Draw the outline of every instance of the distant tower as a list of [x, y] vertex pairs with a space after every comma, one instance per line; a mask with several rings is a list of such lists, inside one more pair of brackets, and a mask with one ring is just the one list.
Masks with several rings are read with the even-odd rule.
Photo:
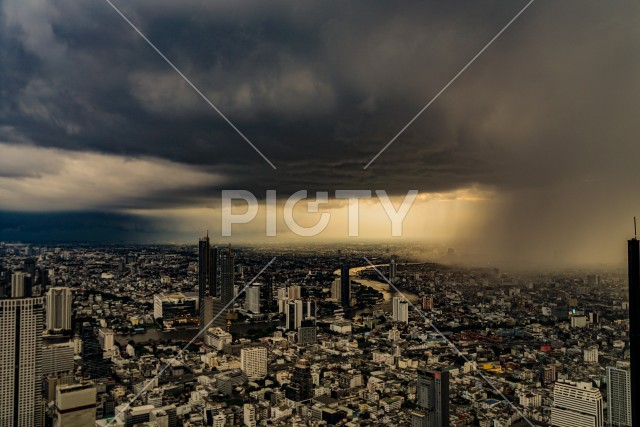
[[449, 371], [423, 371], [418, 372], [416, 396], [417, 411], [412, 413], [412, 427], [449, 427]]
[[0, 300], [0, 334], [3, 338], [0, 348], [0, 383], [3, 391], [0, 395], [0, 425], [9, 427], [32, 426], [40, 426], [42, 409], [40, 405], [42, 382], [42, 342], [43, 320], [43, 298], [32, 298]]
[[218, 267], [219, 255], [217, 247], [211, 247], [209, 254], [209, 263], [208, 286], [208, 292], [210, 296], [214, 297], [218, 296]]
[[260, 296], [262, 285], [254, 284], [246, 288], [245, 297], [245, 309], [253, 313], [257, 314], [261, 312]]
[[208, 232], [207, 235], [199, 240], [198, 265], [198, 305], [200, 313], [200, 325], [204, 327], [207, 316], [205, 310], [205, 297], [208, 291], [208, 280], [210, 269], [210, 241], [209, 241]]
[[47, 293], [46, 302], [46, 324], [47, 330], [71, 330], [72, 304], [72, 293], [70, 288], [66, 287], [52, 287]]
[[409, 309], [408, 302], [404, 298], [398, 297], [394, 297], [392, 301], [393, 305], [392, 310], [393, 322], [401, 322], [407, 324], [408, 322], [408, 313]]
[[340, 302], [343, 307], [349, 307], [351, 298], [351, 286], [349, 272], [349, 268], [346, 262], [341, 265], [340, 288]]
[[[632, 402], [640, 402], [640, 246], [636, 234], [634, 237], [628, 241], [628, 263], [629, 285], [629, 302], [630, 334], [631, 368], [631, 398]], [[632, 420], [634, 426], [640, 426], [640, 405], [632, 405]], [[635, 226], [635, 217], [634, 220], [634, 234], [636, 233]]]
[[392, 257], [389, 264], [389, 268], [388, 277], [390, 281], [394, 281], [396, 277], [397, 273], [397, 265], [395, 257]]
[[221, 300], [224, 307], [233, 300], [234, 296], [234, 254], [230, 245], [224, 249], [220, 255], [220, 266]]

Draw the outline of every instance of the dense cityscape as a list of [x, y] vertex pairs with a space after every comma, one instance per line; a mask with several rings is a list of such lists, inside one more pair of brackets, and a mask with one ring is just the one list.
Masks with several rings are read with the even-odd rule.
[[631, 425], [629, 315], [626, 269], [511, 273], [492, 267], [475, 268], [458, 265], [455, 250], [450, 249], [438, 264], [413, 259], [416, 248], [386, 245], [291, 247], [248, 247], [216, 246], [205, 236], [195, 245], [118, 246], [1, 244], [0, 329], [2, 333], [0, 419], [2, 425], [89, 426], [221, 426], [298, 425], [515, 426], [536, 425], [571, 426]]

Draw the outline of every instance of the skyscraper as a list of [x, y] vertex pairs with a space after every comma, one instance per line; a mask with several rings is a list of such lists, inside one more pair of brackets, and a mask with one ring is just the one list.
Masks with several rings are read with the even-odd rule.
[[418, 374], [416, 397], [417, 410], [412, 415], [412, 427], [449, 427], [449, 371], [443, 371], [439, 372], [422, 370]]
[[393, 322], [399, 322], [408, 323], [408, 317], [409, 307], [408, 303], [404, 298], [400, 297], [393, 297]]
[[71, 330], [72, 304], [72, 293], [70, 288], [66, 287], [53, 287], [47, 292], [46, 303], [46, 326], [47, 330]]
[[301, 402], [309, 400], [313, 397], [313, 385], [310, 366], [309, 362], [305, 359], [300, 359], [294, 368], [294, 371], [290, 382], [285, 391], [285, 397], [290, 400], [296, 402]]
[[340, 290], [340, 302], [343, 307], [349, 307], [351, 298], [351, 286], [350, 282], [349, 269], [348, 265], [345, 263], [341, 265]]
[[603, 399], [600, 391], [589, 383], [581, 382], [573, 382], [565, 380], [558, 380], [555, 385], [553, 395], [553, 405], [551, 409], [551, 425], [555, 427], [564, 427], [585, 426], [604, 427], [603, 404]]
[[245, 295], [245, 309], [253, 313], [260, 313], [260, 298], [261, 290], [262, 286], [255, 284], [247, 287]]
[[11, 298], [23, 298], [32, 296], [31, 287], [31, 278], [26, 272], [22, 271], [14, 271], [11, 276]]
[[389, 271], [388, 273], [389, 277], [388, 277], [390, 281], [394, 281], [396, 277], [397, 273], [397, 265], [395, 257], [392, 257], [389, 264]]
[[302, 324], [303, 316], [303, 300], [295, 300], [293, 301], [289, 301], [287, 305], [286, 318], [286, 325], [287, 329], [293, 330], [297, 330]]
[[221, 299], [223, 306], [228, 304], [234, 299], [234, 254], [230, 245], [220, 253], [220, 267]]
[[41, 371], [43, 314], [43, 298], [27, 298], [0, 300], [0, 335], [3, 339], [0, 349], [0, 425], [8, 427], [35, 426], [41, 426], [41, 395], [42, 379]]
[[[630, 338], [631, 368], [630, 372], [631, 378], [631, 397], [632, 401], [636, 402], [640, 401], [640, 243], [635, 236], [628, 241], [628, 263], [629, 285], [629, 296]], [[634, 426], [640, 426], [640, 405], [632, 405], [632, 421]]]
[[208, 280], [210, 271], [210, 242], [207, 232], [207, 236], [199, 240], [198, 263], [198, 302], [200, 321], [200, 325], [203, 327], [205, 323], [205, 319], [207, 316], [205, 314], [205, 304], [204, 299], [208, 292], [209, 284]]
[[632, 426], [632, 405], [631, 396], [630, 373], [628, 369], [621, 369], [613, 367], [606, 367], [607, 374], [608, 420], [608, 425], [613, 426]]

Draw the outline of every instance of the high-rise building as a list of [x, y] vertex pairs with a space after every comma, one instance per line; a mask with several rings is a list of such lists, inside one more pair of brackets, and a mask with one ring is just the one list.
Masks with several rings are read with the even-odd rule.
[[42, 422], [41, 394], [42, 380], [41, 366], [42, 362], [43, 297], [0, 300], [0, 335], [2, 342], [0, 349], [0, 425], [8, 427], [40, 426]]
[[433, 310], [434, 304], [434, 300], [433, 296], [429, 296], [425, 295], [422, 298], [422, 309], [426, 311], [428, 311]]
[[47, 330], [57, 331], [62, 330], [71, 330], [72, 306], [72, 293], [70, 288], [66, 287], [53, 287], [48, 290], [46, 298], [46, 326]]
[[46, 376], [51, 374], [56, 375], [62, 374], [72, 373], [74, 369], [74, 349], [73, 344], [69, 341], [65, 342], [55, 343], [43, 345], [41, 358], [42, 362], [41, 375]]
[[11, 276], [11, 298], [27, 298], [32, 296], [31, 283], [31, 278], [26, 272], [22, 271], [14, 271]]
[[96, 421], [96, 398], [97, 390], [92, 380], [84, 383], [65, 385], [57, 385], [56, 390], [54, 427], [81, 426], [94, 426]]
[[241, 348], [241, 369], [249, 379], [263, 379], [267, 374], [267, 348], [259, 346], [261, 347]]
[[256, 409], [254, 405], [246, 402], [243, 406], [243, 425], [250, 427], [257, 427], [256, 413]]
[[298, 329], [298, 344], [302, 346], [317, 344], [317, 330], [316, 326], [303, 326]]
[[349, 272], [349, 268], [346, 263], [341, 266], [340, 287], [340, 304], [344, 307], [349, 307], [351, 303], [351, 286]]
[[252, 285], [247, 287], [245, 294], [245, 309], [253, 313], [260, 313], [260, 302], [261, 288], [263, 287], [257, 284]]
[[309, 362], [305, 359], [300, 359], [294, 368], [294, 371], [290, 382], [285, 391], [285, 398], [294, 402], [303, 402], [313, 398], [313, 385], [311, 371]]
[[302, 299], [301, 287], [298, 285], [293, 285], [288, 287], [287, 295], [289, 300], [297, 300]]
[[542, 380], [543, 384], [547, 387], [551, 384], [553, 384], [556, 380], [557, 375], [556, 374], [556, 366], [554, 365], [550, 365], [545, 367], [544, 367], [542, 371]]
[[400, 297], [394, 297], [392, 302], [393, 304], [393, 322], [399, 322], [408, 323], [408, 317], [409, 307], [408, 303], [404, 298]]
[[293, 330], [297, 330], [302, 325], [303, 315], [303, 302], [300, 300], [296, 300], [292, 301], [289, 301], [287, 305], [286, 318], [286, 325], [287, 329]]
[[154, 319], [162, 319], [163, 325], [172, 326], [175, 324], [194, 324], [198, 322], [196, 306], [197, 302], [195, 296], [191, 297], [181, 293], [173, 293], [169, 294], [161, 293], [154, 295]]
[[262, 298], [264, 301], [263, 307], [265, 312], [269, 313], [274, 311], [274, 305], [273, 282], [273, 277], [271, 274], [267, 274], [265, 280], [265, 286], [262, 287], [262, 291], [263, 293]]
[[397, 267], [396, 258], [392, 257], [389, 264], [389, 280], [393, 282], [396, 278], [397, 272]]
[[581, 382], [573, 382], [565, 380], [560, 380], [554, 385], [553, 400], [553, 405], [551, 409], [551, 425], [555, 427], [570, 427], [579, 426], [604, 427], [603, 404], [603, 399], [600, 391], [589, 383]]
[[630, 373], [628, 369], [623, 369], [612, 367], [606, 367], [607, 377], [607, 391], [608, 425], [626, 427], [632, 425], [632, 409], [631, 392]]
[[[631, 397], [633, 402], [640, 402], [640, 243], [635, 236], [634, 238], [628, 241], [628, 264], [629, 286], [629, 303], [630, 339], [631, 365], [630, 373], [631, 377]], [[640, 426], [640, 405], [632, 405], [632, 423], [636, 426]]]
[[416, 398], [417, 410], [412, 413], [412, 427], [449, 427], [449, 371], [429, 371], [421, 370], [418, 374], [416, 393]]
[[231, 246], [230, 246], [221, 251], [220, 258], [220, 294], [223, 305], [226, 305], [233, 301], [234, 295], [234, 254]]

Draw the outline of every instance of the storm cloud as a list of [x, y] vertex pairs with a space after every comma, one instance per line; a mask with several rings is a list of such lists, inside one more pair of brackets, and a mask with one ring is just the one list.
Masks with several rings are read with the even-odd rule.
[[[26, 208], [15, 200], [27, 181], [40, 177], [43, 188], [56, 191], [76, 179], [66, 162], [10, 162], [4, 153], [23, 149], [23, 160], [36, 146], [63, 156], [105, 156], [116, 164], [144, 162], [151, 176], [130, 183], [135, 192], [99, 198], [61, 193], [75, 209], [113, 211], [212, 206], [220, 188], [241, 188], [260, 193], [271, 187], [284, 194], [300, 189], [381, 188], [398, 195], [415, 188], [426, 194], [472, 188], [490, 189], [496, 197], [484, 229], [467, 231], [470, 238], [507, 249], [524, 239], [535, 254], [553, 247], [569, 252], [567, 241], [586, 242], [584, 258], [599, 259], [601, 251], [615, 251], [614, 240], [626, 237], [627, 221], [640, 207], [634, 186], [640, 183], [637, 110], [640, 96], [640, 4], [626, 1], [536, 1], [445, 93], [365, 171], [362, 167], [525, 5], [526, 1], [386, 2], [139, 1], [114, 3], [278, 167], [275, 171], [152, 50], [105, 1], [3, 1], [1, 10], [0, 115], [0, 173], [6, 193], [0, 200], [0, 209], [15, 212]], [[151, 166], [175, 168], [176, 182], [159, 185], [151, 177], [163, 175]], [[43, 211], [60, 211], [45, 193], [31, 195]], [[117, 169], [118, 185], [127, 188], [128, 173]]]

